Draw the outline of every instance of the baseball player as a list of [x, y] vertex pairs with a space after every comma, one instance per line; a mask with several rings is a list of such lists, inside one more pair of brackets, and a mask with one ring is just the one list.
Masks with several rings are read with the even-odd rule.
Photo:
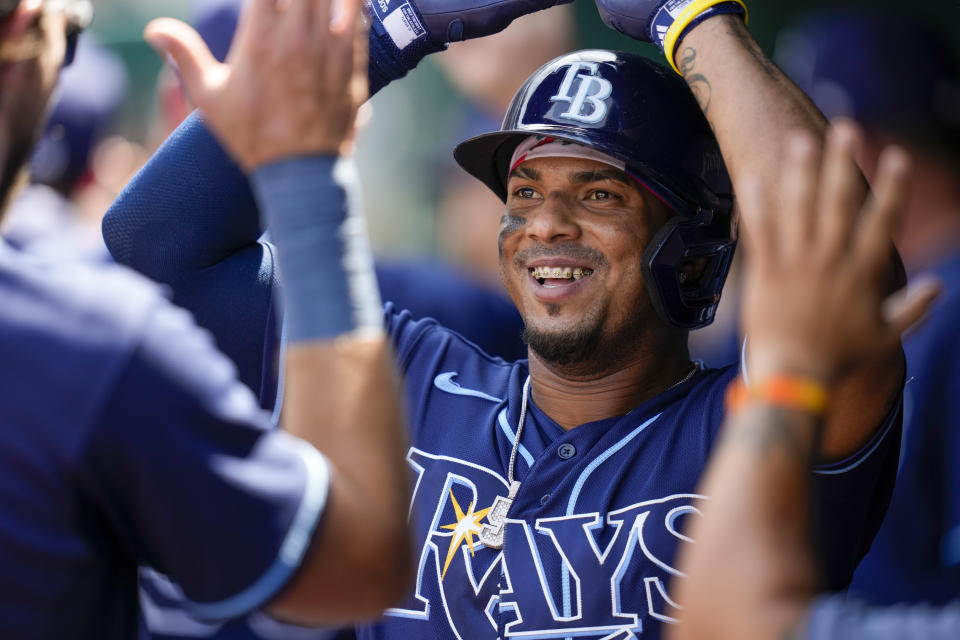
[[[403, 481], [405, 444], [393, 361], [379, 321], [380, 307], [359, 233], [344, 239], [320, 227], [347, 217], [344, 193], [330, 170], [358, 107], [346, 88], [354, 79], [355, 39], [360, 3], [344, 3], [340, 20], [311, 27], [300, 19], [301, 4], [282, 10], [270, 2], [258, 2], [251, 16], [258, 26], [257, 46], [271, 44], [270, 54], [253, 53], [249, 37], [239, 46], [248, 74], [228, 79], [203, 95], [211, 111], [243, 94], [262, 96], [263, 69], [282, 63], [290, 70], [312, 70], [322, 61], [329, 73], [274, 77], [265, 103], [282, 119], [291, 108], [310, 115], [310, 130], [280, 131], [266, 118], [243, 130], [256, 153], [236, 153], [253, 174], [285, 259], [284, 287], [318, 290], [327, 303], [322, 314], [292, 299], [285, 307], [289, 333], [286, 430], [274, 429], [229, 362], [184, 311], [172, 307], [155, 287], [127, 268], [46, 261], [0, 242], [0, 358], [4, 368], [0, 394], [0, 594], [0, 638], [133, 638], [138, 631], [137, 565], [150, 564], [176, 578], [197, 617], [225, 619], [263, 607], [279, 617], [312, 624], [362, 618], [378, 612], [405, 591], [410, 573], [407, 484]], [[42, 116], [68, 49], [68, 40], [90, 20], [89, 3], [16, 0], [0, 3], [2, 195], [5, 199], [42, 127]], [[283, 171], [290, 156], [306, 154], [322, 167], [313, 177], [326, 185], [328, 216], [297, 227], [298, 244], [282, 231], [299, 222], [286, 215]], [[350, 279], [323, 259], [337, 252], [357, 260]], [[303, 241], [312, 235], [327, 240], [323, 254]], [[328, 2], [317, 0], [310, 10], [328, 10]]]
[[[407, 458], [415, 484], [411, 513], [418, 559], [416, 584], [403, 604], [385, 612], [384, 620], [360, 630], [363, 637], [536, 638], [657, 638], [662, 624], [676, 619], [668, 582], [681, 576], [672, 558], [705, 501], [695, 487], [722, 418], [722, 395], [736, 369], [702, 370], [688, 359], [685, 334], [711, 320], [734, 246], [731, 234], [732, 196], [727, 168], [736, 186], [751, 171], [767, 182], [779, 175], [786, 132], [794, 127], [822, 135], [826, 122], [804, 96], [764, 57], [744, 26], [744, 8], [740, 2], [670, 2], [599, 3], [609, 23], [629, 35], [662, 44], [673, 70], [635, 56], [602, 50], [572, 53], [545, 64], [518, 90], [501, 130], [465, 142], [454, 153], [460, 163], [506, 201], [499, 240], [503, 281], [524, 318], [530, 359], [511, 363], [489, 357], [458, 335], [387, 304], [385, 321], [403, 371], [412, 442]], [[192, 119], [169, 141], [115, 204], [104, 225], [107, 243], [117, 258], [163, 279], [169, 257], [184, 254], [184, 247], [233, 247], [206, 283], [209, 298], [237, 290], [247, 300], [269, 300], [271, 287], [254, 277], [265, 265], [241, 258], [258, 244], [249, 189], [200, 121]], [[814, 480], [820, 493], [818, 531], [825, 556], [824, 578], [831, 587], [844, 586], [872, 538], [889, 496], [898, 452], [902, 354], [886, 352], [845, 379], [831, 405]], [[208, 64], [192, 38], [172, 33], [166, 47], [187, 79]], [[420, 24], [411, 4], [374, 9], [373, 32], [380, 22]], [[263, 321], [235, 318], [236, 329], [259, 341]], [[748, 351], [744, 370], [765, 371], [765, 362]], [[451, 32], [470, 21], [455, 12], [446, 16]], [[799, 214], [786, 221], [803, 234], [806, 218]], [[778, 211], [776, 192], [765, 204]], [[173, 286], [190, 286], [179, 273]], [[396, 48], [406, 42], [387, 33]], [[311, 193], [307, 171], [301, 189]]]
[[[740, 192], [742, 217], [755, 229], [748, 237], [752, 258], [745, 273], [743, 319], [755, 353], [765, 352], [767, 379], [748, 388], [739, 382], [731, 387], [722, 442], [713, 454], [701, 490], [712, 497], [692, 532], [698, 543], [683, 548], [680, 567], [690, 578], [679, 583], [678, 596], [683, 606], [680, 622], [669, 635], [674, 640], [802, 639], [817, 640], [889, 640], [911, 638], [946, 640], [960, 637], [960, 599], [940, 609], [926, 605], [869, 608], [844, 595], [817, 597], [816, 552], [809, 542], [809, 463], [815, 456], [825, 410], [845, 369], [876, 356], [878, 348], [899, 349], [899, 334], [919, 318], [937, 294], [938, 283], [916, 284], [910, 294], [888, 297], [879, 277], [889, 258], [889, 240], [906, 208], [908, 156], [901, 147], [888, 146], [880, 153], [875, 169], [875, 198], [858, 217], [858, 172], [853, 151], [866, 143], [847, 121], [834, 125], [847, 144], [828, 147], [821, 165], [814, 153], [815, 141], [800, 135], [789, 148], [789, 170], [778, 184], [791, 211], [809, 211], [812, 224], [803, 238], [796, 238], [783, 219], [771, 215], [757, 189]], [[814, 203], [831, 208], [841, 224], [813, 212]]]

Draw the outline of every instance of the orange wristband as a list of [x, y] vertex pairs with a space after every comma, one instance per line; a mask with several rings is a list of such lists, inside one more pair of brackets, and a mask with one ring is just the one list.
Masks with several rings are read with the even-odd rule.
[[826, 412], [829, 400], [829, 393], [823, 384], [811, 378], [787, 374], [782, 374], [752, 383], [748, 387], [740, 376], [728, 387], [725, 399], [727, 413], [736, 412], [746, 407], [749, 403], [754, 402], [822, 415]]

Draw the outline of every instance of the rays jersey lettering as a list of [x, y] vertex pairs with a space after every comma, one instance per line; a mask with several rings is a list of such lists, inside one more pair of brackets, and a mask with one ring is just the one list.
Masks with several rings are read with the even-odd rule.
[[[522, 483], [504, 519], [503, 550], [485, 547], [478, 536], [497, 497], [508, 495], [507, 475], [529, 369], [525, 361], [510, 363], [487, 356], [469, 342], [429, 320], [415, 320], [406, 312], [393, 312], [388, 303], [386, 323], [394, 339], [408, 407], [411, 445], [408, 456], [414, 487], [411, 515], [418, 565], [416, 582], [404, 602], [376, 623], [358, 630], [362, 640], [557, 638], [585, 638], [593, 640], [656, 640], [674, 611], [669, 582], [679, 576], [674, 555], [706, 501], [694, 491], [722, 421], [724, 391], [737, 374], [736, 368], [708, 370], [620, 415], [564, 431], [531, 400], [517, 450], [515, 476]], [[888, 479], [896, 472], [896, 454], [879, 458], [880, 444], [872, 442], [864, 451], [817, 477], [821, 495], [857, 496], [856, 500], [836, 500], [820, 515], [818, 536], [831, 551], [824, 575], [837, 586], [872, 534], [864, 525], [881, 520], [860, 496], [871, 496], [882, 464], [893, 464]], [[579, 81], [572, 80], [567, 95], [576, 97]]]
[[594, 62], [576, 62], [569, 65], [556, 94], [549, 99], [553, 102], [565, 102], [569, 104], [567, 110], [558, 117], [588, 124], [600, 123], [606, 116], [608, 111], [607, 99], [612, 95], [612, 82], [598, 75], [599, 65]]
[[388, 611], [387, 616], [429, 621], [444, 620], [455, 638], [642, 638], [645, 620], [671, 621], [670, 608], [675, 606], [666, 590], [669, 578], [682, 575], [671, 564], [676, 543], [686, 539], [682, 532], [687, 517], [698, 515], [701, 495], [679, 494], [632, 504], [608, 513], [592, 511], [526, 519], [512, 512], [505, 520], [505, 543], [502, 551], [484, 547], [477, 536], [492, 503], [507, 491], [507, 481], [496, 472], [469, 461], [412, 449], [407, 458], [416, 475], [414, 502], [424, 525], [419, 533], [422, 543], [415, 591], [404, 606]]

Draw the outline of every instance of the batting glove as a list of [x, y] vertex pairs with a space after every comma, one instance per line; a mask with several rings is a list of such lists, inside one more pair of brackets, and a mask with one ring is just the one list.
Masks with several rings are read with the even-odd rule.
[[401, 77], [416, 66], [425, 55], [445, 49], [447, 43], [486, 36], [499, 32], [520, 16], [573, 0], [502, 0], [491, 2], [487, 0], [364, 0], [371, 20], [370, 41], [370, 89], [371, 95], [390, 82]]
[[651, 42], [659, 47], [674, 70], [680, 73], [674, 59], [676, 47], [687, 32], [705, 19], [721, 14], [734, 14], [743, 16], [746, 22], [747, 12], [743, 0], [595, 0], [603, 23], [615, 30], [640, 41]]

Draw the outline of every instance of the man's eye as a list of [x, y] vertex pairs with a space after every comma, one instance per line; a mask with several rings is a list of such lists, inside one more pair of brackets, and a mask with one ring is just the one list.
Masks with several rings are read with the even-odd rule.
[[588, 196], [588, 200], [610, 200], [614, 199], [618, 197], [617, 195], [611, 192], [602, 190], [596, 190], [591, 192]]
[[521, 199], [531, 199], [537, 197], [537, 192], [533, 188], [527, 187], [520, 187], [514, 191], [514, 196]]

